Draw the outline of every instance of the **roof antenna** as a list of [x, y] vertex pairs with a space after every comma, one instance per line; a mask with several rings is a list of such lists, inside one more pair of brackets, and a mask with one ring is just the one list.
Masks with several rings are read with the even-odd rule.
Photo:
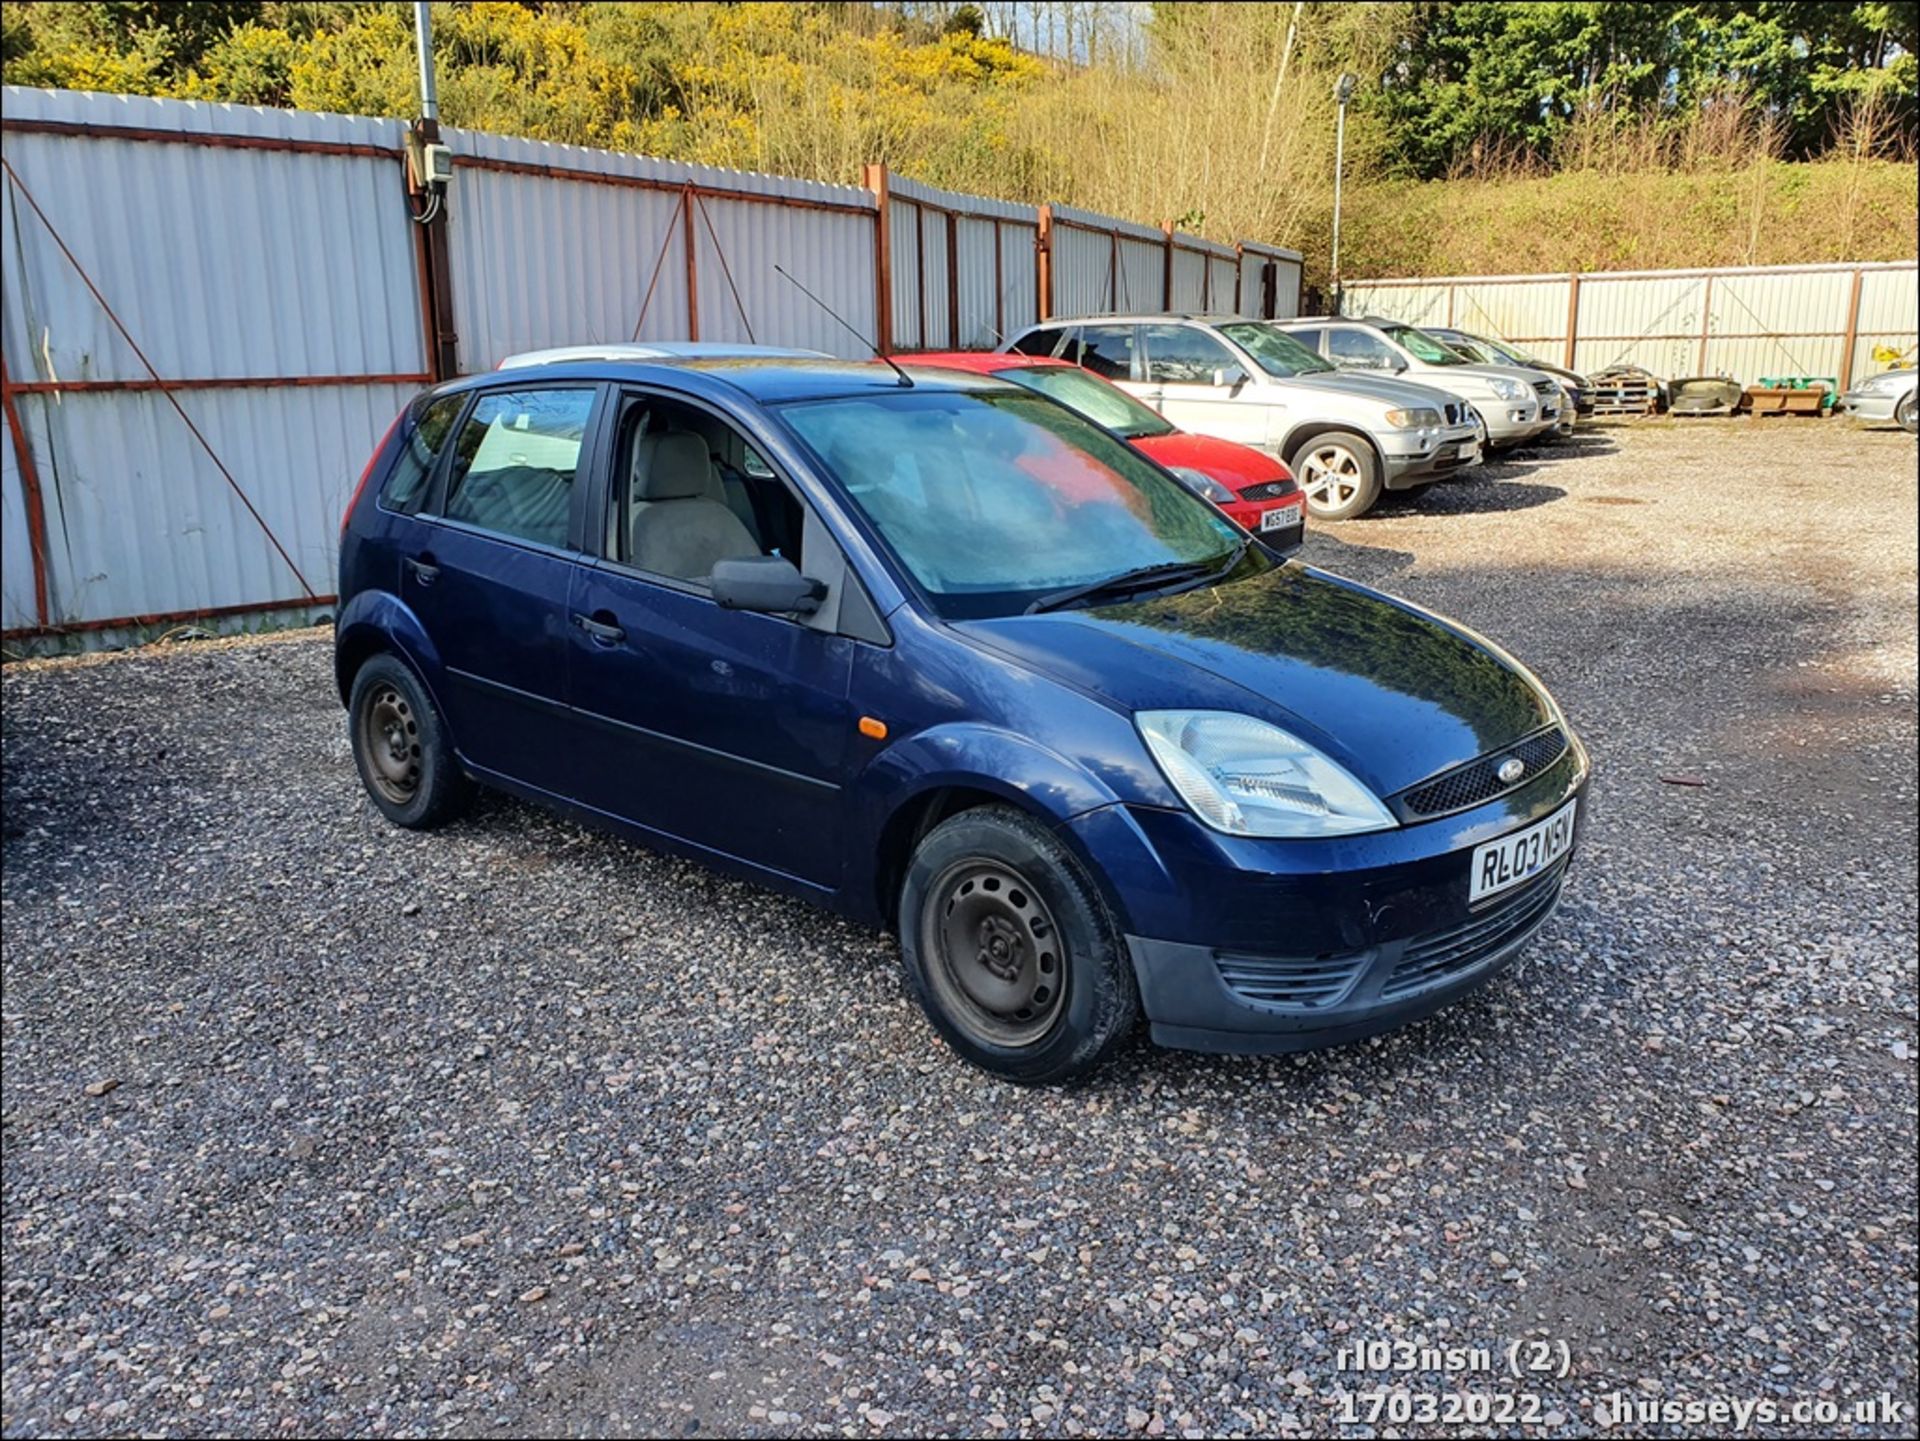
[[773, 266], [776, 272], [791, 283], [859, 341], [873, 352], [876, 357], [888, 365], [898, 376], [903, 387], [914, 388], [911, 377], [875, 344], [864, 336], [815, 294], [776, 262]]

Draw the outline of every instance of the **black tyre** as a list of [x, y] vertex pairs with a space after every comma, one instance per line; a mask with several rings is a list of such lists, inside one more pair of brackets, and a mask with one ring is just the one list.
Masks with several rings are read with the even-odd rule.
[[1319, 434], [1297, 447], [1288, 459], [1312, 515], [1322, 520], [1343, 520], [1363, 514], [1377, 501], [1381, 488], [1379, 465], [1372, 446], [1364, 437], [1348, 431], [1330, 431]]
[[449, 820], [465, 806], [471, 786], [453, 753], [444, 724], [421, 683], [409, 667], [392, 654], [380, 654], [366, 660], [354, 677], [348, 704], [350, 739], [358, 771], [368, 793], [385, 818], [405, 828], [428, 829]]
[[1920, 391], [1910, 390], [1907, 394], [1896, 406], [1895, 417], [1900, 426], [1910, 433], [1920, 432]]
[[1044, 825], [1011, 808], [992, 806], [966, 811], [938, 825], [921, 841], [909, 866], [901, 894], [900, 937], [907, 978], [933, 1025], [959, 1054], [979, 1068], [1020, 1084], [1054, 1084], [1080, 1078], [1095, 1069], [1136, 1025], [1139, 1009], [1135, 981], [1123, 938], [1102, 897], [1079, 863]]

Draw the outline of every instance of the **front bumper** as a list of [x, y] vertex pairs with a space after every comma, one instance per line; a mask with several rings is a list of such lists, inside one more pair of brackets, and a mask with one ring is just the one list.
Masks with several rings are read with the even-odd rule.
[[1864, 391], [1848, 391], [1838, 396], [1835, 402], [1835, 412], [1868, 421], [1893, 421], [1899, 400], [1904, 398], [1906, 392]]
[[1419, 431], [1394, 431], [1374, 436], [1384, 459], [1383, 483], [1387, 490], [1408, 489], [1437, 477], [1478, 463], [1481, 458], [1477, 442], [1477, 428], [1469, 421], [1458, 425]]
[[1495, 445], [1517, 444], [1533, 437], [1553, 423], [1551, 419], [1542, 420], [1542, 407], [1537, 398], [1525, 398], [1517, 401], [1489, 400], [1474, 402], [1487, 426], [1489, 443]]
[[[1112, 805], [1074, 819], [1068, 829], [1109, 881], [1124, 911], [1130, 955], [1153, 1037], [1160, 1045], [1213, 1051], [1268, 1052], [1332, 1046], [1410, 1022], [1476, 988], [1511, 964], [1552, 913], [1586, 821], [1587, 758], [1577, 739], [1561, 759], [1519, 790], [1467, 811], [1385, 832], [1328, 841], [1255, 840], [1214, 833], [1185, 812]], [[1467, 874], [1473, 847], [1544, 818], [1572, 797], [1580, 797], [1573, 850], [1541, 875], [1470, 906]]]

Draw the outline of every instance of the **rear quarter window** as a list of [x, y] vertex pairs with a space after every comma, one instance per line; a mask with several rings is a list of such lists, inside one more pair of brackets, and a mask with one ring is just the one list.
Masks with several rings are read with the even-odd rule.
[[465, 395], [449, 395], [429, 404], [411, 427], [381, 489], [379, 502], [384, 509], [405, 512], [413, 510], [421, 498], [427, 481], [464, 404]]

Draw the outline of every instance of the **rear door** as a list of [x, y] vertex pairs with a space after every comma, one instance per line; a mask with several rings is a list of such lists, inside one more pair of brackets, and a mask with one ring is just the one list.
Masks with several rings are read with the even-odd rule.
[[1393, 375], [1407, 368], [1397, 350], [1382, 337], [1369, 330], [1346, 326], [1328, 327], [1326, 345], [1326, 356], [1338, 369]]
[[1174, 323], [1155, 323], [1141, 326], [1147, 384], [1144, 397], [1175, 425], [1192, 432], [1256, 446], [1267, 442], [1268, 419], [1257, 388], [1238, 357], [1217, 337], [1197, 326]]
[[437, 476], [432, 503], [400, 555], [400, 594], [419, 618], [440, 658], [444, 680], [441, 697], [457, 748], [470, 765], [556, 795], [574, 794], [570, 765], [575, 748], [567, 706], [565, 654], [569, 592], [578, 566], [585, 488], [575, 483], [601, 411], [601, 387], [575, 382], [487, 390], [476, 393]]
[[1148, 392], [1143, 368], [1138, 362], [1138, 327], [1130, 324], [1087, 324], [1079, 328], [1076, 345], [1063, 352], [1063, 357], [1108, 380], [1138, 398], [1146, 399]]

